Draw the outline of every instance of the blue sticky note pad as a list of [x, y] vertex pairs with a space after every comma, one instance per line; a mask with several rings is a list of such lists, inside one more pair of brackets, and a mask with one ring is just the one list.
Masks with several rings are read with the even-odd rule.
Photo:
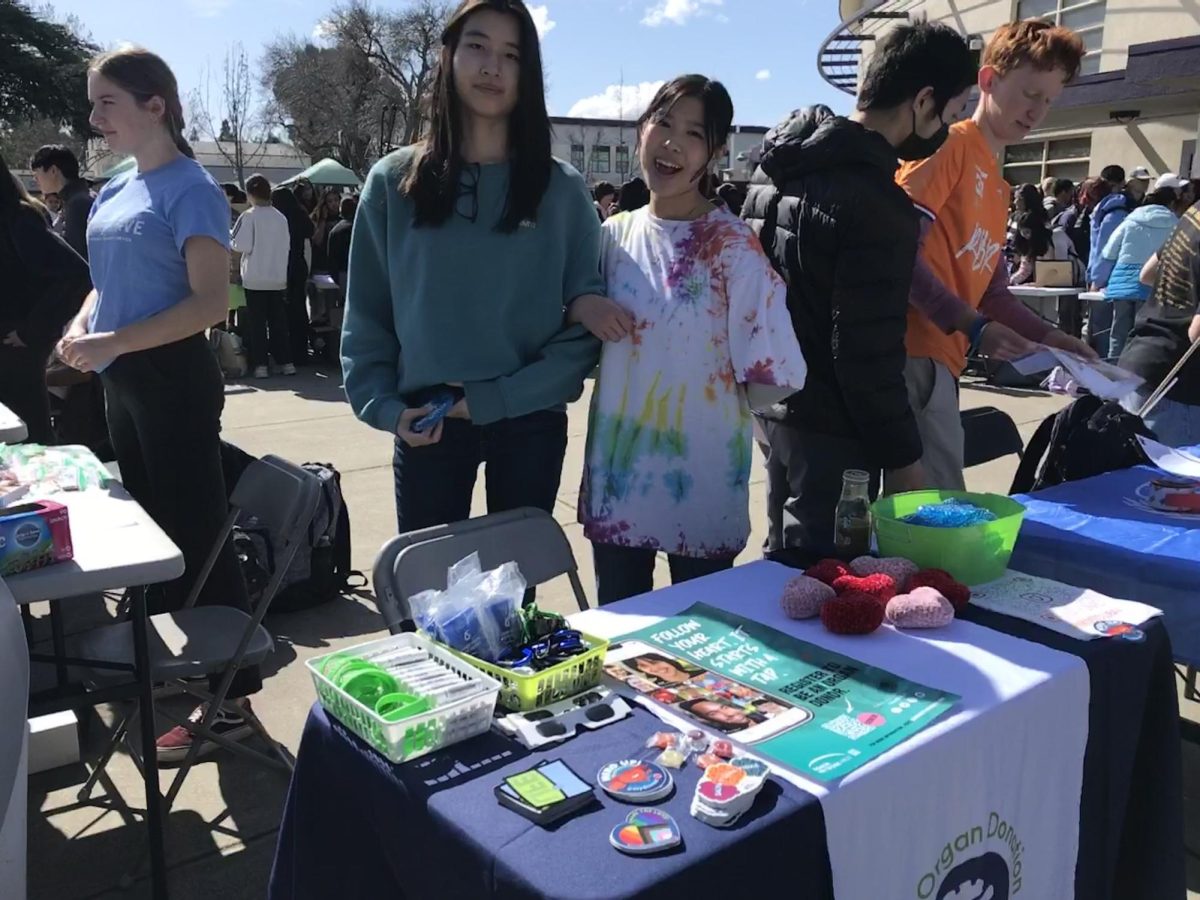
[[552, 781], [567, 798], [578, 796], [592, 792], [592, 787], [582, 780], [561, 760], [554, 760], [540, 764], [537, 768], [539, 772]]

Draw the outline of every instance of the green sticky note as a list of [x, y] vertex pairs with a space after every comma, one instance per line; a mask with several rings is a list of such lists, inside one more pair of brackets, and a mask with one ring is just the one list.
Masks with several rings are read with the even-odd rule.
[[522, 801], [531, 806], [541, 809], [562, 801], [566, 799], [564, 793], [548, 778], [536, 769], [531, 769], [505, 779], [506, 783], [516, 791]]

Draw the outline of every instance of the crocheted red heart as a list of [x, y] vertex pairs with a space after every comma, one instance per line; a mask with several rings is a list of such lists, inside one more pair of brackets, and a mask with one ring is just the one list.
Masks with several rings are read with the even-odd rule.
[[931, 587], [938, 591], [949, 600], [955, 610], [956, 614], [962, 611], [968, 604], [971, 596], [970, 589], [956, 580], [946, 571], [939, 569], [925, 569], [915, 574], [909, 579], [908, 588], [909, 592], [918, 587]]
[[841, 560], [829, 558], [821, 561], [805, 570], [803, 574], [816, 579], [832, 586], [834, 580], [842, 576], [851, 574], [847, 564]]
[[871, 595], [857, 592], [848, 592], [825, 602], [821, 607], [820, 618], [825, 627], [833, 633], [847, 635], [868, 634], [877, 629], [884, 619], [884, 605]]
[[834, 590], [840, 595], [849, 592], [857, 592], [867, 594], [876, 598], [883, 605], [899, 592], [895, 579], [881, 572], [867, 576], [862, 577], [848, 575], [837, 578], [832, 585]]

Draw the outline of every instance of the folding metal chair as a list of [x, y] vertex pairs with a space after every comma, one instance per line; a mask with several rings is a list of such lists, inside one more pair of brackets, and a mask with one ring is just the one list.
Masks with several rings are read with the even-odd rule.
[[586, 610], [588, 605], [571, 547], [560, 525], [550, 514], [540, 509], [526, 507], [406, 533], [389, 540], [379, 552], [373, 571], [373, 583], [376, 601], [391, 633], [399, 633], [411, 619], [407, 598], [426, 589], [445, 589], [448, 568], [473, 552], [479, 552], [481, 567], [486, 570], [514, 560], [530, 587], [542, 584], [562, 575], [568, 576], [579, 610]]
[[[252, 712], [225, 699], [238, 668], [261, 663], [274, 649], [273, 637], [260, 625], [308, 529], [320, 498], [320, 484], [314, 476], [292, 463], [270, 455], [252, 463], [238, 481], [230, 500], [230, 511], [182, 610], [151, 616], [148, 623], [152, 680], [163, 685], [157, 693], [187, 693], [209, 702], [205, 716], [196, 724], [164, 711], [155, 713], [186, 728], [193, 736], [206, 739], [263, 764], [290, 771], [293, 763]], [[196, 606], [197, 598], [241, 512], [254, 517], [279, 540], [273, 574], [251, 614], [225, 606]], [[132, 626], [126, 621], [88, 631], [78, 639], [75, 656], [103, 662], [132, 663]], [[210, 728], [220, 709], [243, 716], [272, 752], [266, 755], [216, 734]], [[128, 734], [137, 717], [136, 710], [117, 726], [109, 746], [79, 793], [81, 802], [88, 798], [119, 744], [124, 740], [135, 763], [141, 768], [141, 760]], [[167, 814], [204, 742], [195, 739], [164, 798], [163, 815]], [[98, 685], [123, 676], [110, 669], [85, 668], [85, 680]], [[223, 674], [215, 693], [196, 687], [193, 678]]]

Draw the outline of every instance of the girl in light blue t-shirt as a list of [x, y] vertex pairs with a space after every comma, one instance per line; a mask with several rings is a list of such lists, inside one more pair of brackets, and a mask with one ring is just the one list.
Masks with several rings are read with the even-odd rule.
[[[229, 507], [221, 463], [219, 430], [224, 398], [223, 376], [204, 336], [205, 328], [226, 318], [229, 259], [229, 205], [220, 187], [192, 156], [182, 137], [183, 119], [176, 81], [165, 62], [146, 50], [130, 48], [104, 54], [92, 61], [87, 78], [92, 124], [114, 152], [132, 156], [137, 167], [112, 179], [98, 194], [87, 227], [93, 289], [59, 344], [58, 354], [77, 370], [98, 372], [104, 386], [110, 434], [124, 484], [183, 552], [186, 573], [152, 596], [151, 614], [182, 608], [221, 530]], [[199, 604], [231, 605], [249, 611], [246, 586], [228, 539], [200, 593]], [[193, 741], [189, 731], [179, 726], [158, 740], [159, 759], [170, 762], [185, 756]], [[233, 740], [250, 731], [236, 706], [219, 712], [212, 728]], [[262, 687], [257, 667], [239, 669], [228, 696], [241, 697]]]

